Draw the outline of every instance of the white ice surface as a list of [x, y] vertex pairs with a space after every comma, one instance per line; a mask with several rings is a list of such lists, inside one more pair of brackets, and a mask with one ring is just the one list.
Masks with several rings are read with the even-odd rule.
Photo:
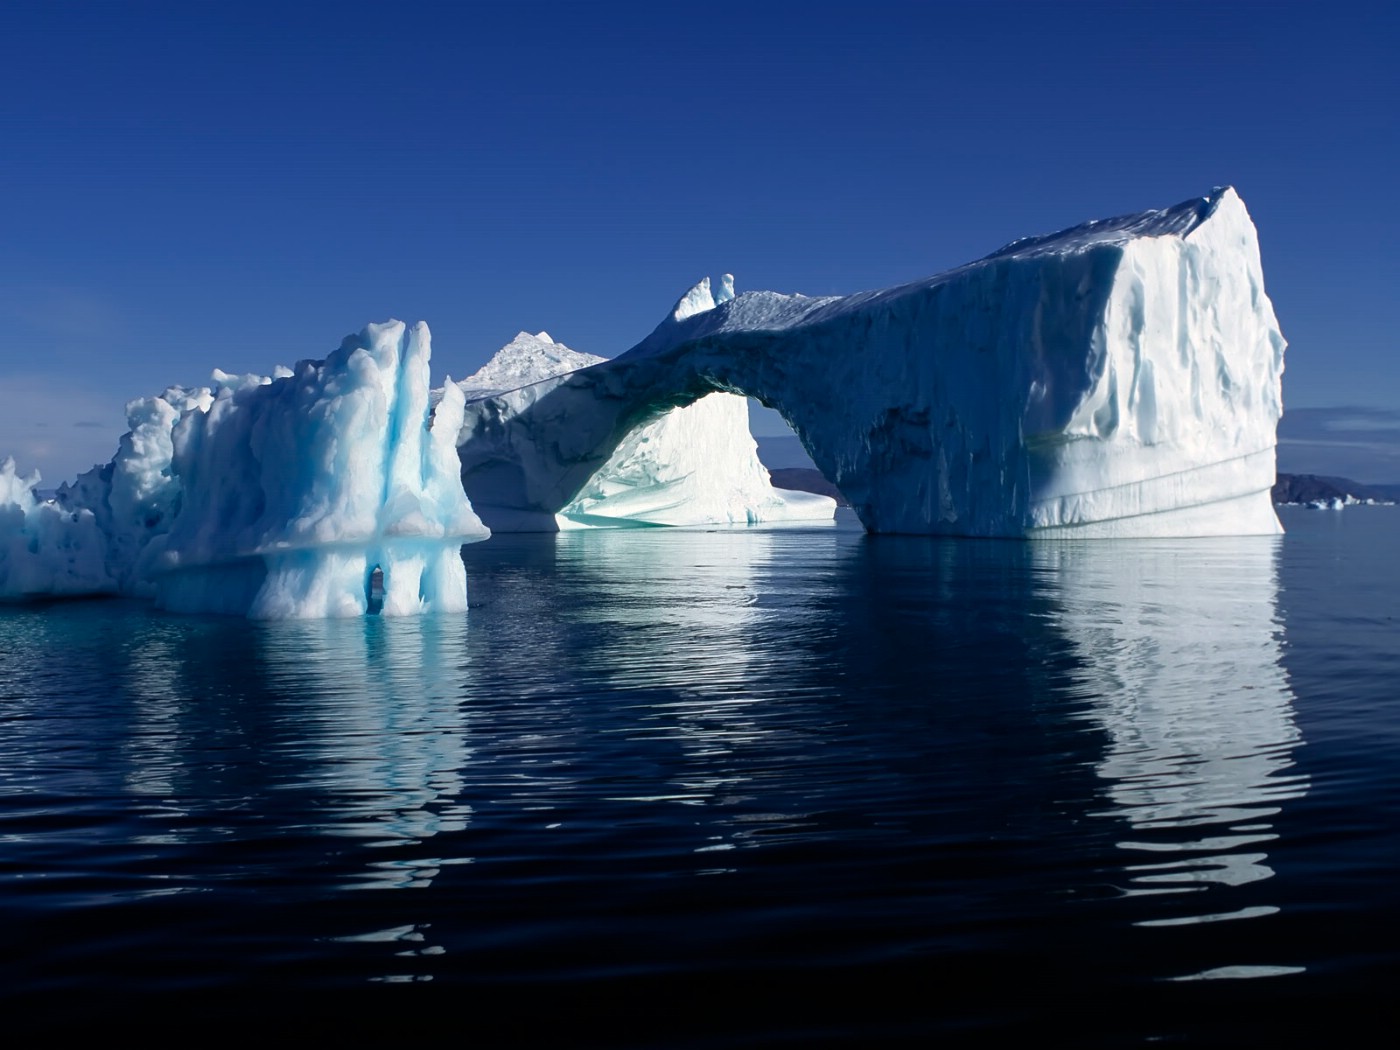
[[[827, 497], [774, 489], [750, 433], [746, 399], [728, 394], [712, 394], [684, 407], [667, 410], [632, 430], [571, 494], [562, 492], [555, 507], [521, 499], [521, 487], [531, 483], [502, 469], [501, 460], [510, 458], [509, 449], [497, 444], [492, 422], [503, 411], [529, 403], [539, 391], [537, 384], [602, 362], [606, 359], [574, 351], [546, 336], [521, 332], [479, 371], [459, 384], [469, 399], [462, 438], [463, 482], [474, 506], [497, 532], [659, 525], [747, 524], [833, 518], [836, 503]], [[687, 317], [716, 307], [706, 278], [677, 303], [672, 316]], [[732, 277], [726, 275], [721, 290], [722, 302], [733, 297]], [[567, 436], [546, 435], [559, 449], [567, 448]], [[529, 435], [510, 434], [512, 439], [530, 441]]]

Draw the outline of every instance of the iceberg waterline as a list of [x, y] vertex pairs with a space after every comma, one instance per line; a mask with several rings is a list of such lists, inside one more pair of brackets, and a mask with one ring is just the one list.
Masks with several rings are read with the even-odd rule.
[[1279, 532], [1270, 497], [1285, 345], [1265, 291], [1255, 229], [1239, 196], [1229, 187], [1177, 206], [1018, 241], [980, 261], [897, 288], [826, 299], [764, 292], [735, 295], [729, 274], [714, 293], [707, 278], [685, 295], [651, 336], [612, 361], [575, 353], [543, 335], [522, 337], [470, 380], [429, 393], [430, 337], [426, 325], [373, 324], [323, 361], [304, 361], [271, 377], [215, 375], [212, 388], [172, 389], [128, 405], [130, 428], [115, 457], [43, 502], [10, 462], [0, 472], [0, 597], [104, 593], [152, 594], [166, 608], [272, 617], [357, 615], [372, 609], [371, 576], [382, 575], [384, 613], [466, 609], [466, 583], [459, 545], [490, 535], [481, 518], [500, 529], [829, 518], [832, 501], [775, 492], [755, 456], [738, 393], [777, 408], [870, 531], [1003, 536], [1187, 536]]

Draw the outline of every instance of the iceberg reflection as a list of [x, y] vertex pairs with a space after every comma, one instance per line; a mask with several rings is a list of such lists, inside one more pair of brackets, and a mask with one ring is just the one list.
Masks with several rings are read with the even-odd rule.
[[[288, 779], [278, 785], [282, 790], [312, 793], [317, 800], [315, 821], [307, 828], [320, 834], [359, 839], [369, 847], [414, 846], [436, 835], [465, 829], [472, 807], [463, 800], [463, 772], [471, 756], [466, 737], [468, 726], [461, 698], [461, 672], [466, 662], [466, 618], [431, 614], [424, 617], [275, 622], [262, 628], [260, 654], [273, 692], [282, 682], [296, 707], [295, 732], [278, 741], [279, 748], [289, 748]], [[359, 886], [409, 888], [427, 886], [447, 859], [422, 857], [417, 850], [411, 859], [388, 855], [367, 862]]]
[[[1160, 897], [1134, 925], [1151, 929], [1269, 916], [1279, 909], [1239, 890], [1273, 876], [1264, 847], [1278, 837], [1271, 822], [1285, 801], [1306, 793], [1309, 778], [1294, 771], [1293, 751], [1303, 742], [1293, 714], [1293, 694], [1281, 660], [1282, 625], [1277, 612], [1277, 540], [1248, 538], [1235, 540], [1036, 545], [1034, 555], [1039, 577], [1054, 589], [1047, 614], [1074, 647], [1080, 668], [1072, 676], [1089, 700], [1083, 717], [1105, 733], [1108, 748], [1096, 766], [1106, 807], [1093, 815], [1126, 821], [1131, 833], [1116, 844], [1126, 854], [1124, 895]], [[1223, 967], [1209, 973], [1287, 972], [1289, 967]]]

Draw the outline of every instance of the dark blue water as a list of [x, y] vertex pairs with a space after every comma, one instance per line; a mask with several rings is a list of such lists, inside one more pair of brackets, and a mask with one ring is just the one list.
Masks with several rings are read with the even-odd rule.
[[1287, 512], [1282, 540], [1041, 544], [867, 538], [854, 529], [605, 532], [493, 539], [466, 549], [473, 609], [467, 617], [268, 624], [163, 615], [141, 604], [115, 601], [0, 609], [0, 1004], [11, 1027], [201, 1021], [263, 1027], [297, 1014], [331, 1033], [456, 1031], [468, 1042], [567, 1045], [736, 1046], [974, 1042], [1003, 1033], [1076, 1045], [1288, 1043], [1309, 1023], [1382, 1014], [1400, 970], [1399, 570], [1395, 508]]

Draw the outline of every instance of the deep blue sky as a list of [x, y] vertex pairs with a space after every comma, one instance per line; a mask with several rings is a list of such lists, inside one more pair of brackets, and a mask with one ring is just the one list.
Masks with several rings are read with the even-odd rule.
[[1260, 230], [1267, 286], [1289, 342], [1285, 405], [1400, 407], [1400, 367], [1392, 317], [1397, 286], [1400, 4], [1161, 3], [725, 4], [76, 4], [9, 1], [0, 11], [0, 448], [55, 483], [114, 451], [125, 399], [207, 379], [210, 370], [259, 371], [331, 351], [345, 333], [390, 316], [431, 324], [436, 373], [468, 374], [520, 329], [545, 330], [575, 348], [612, 356], [642, 338], [698, 276], [733, 271], [739, 288], [835, 294], [899, 283], [979, 257], [1016, 237], [1180, 201], [1226, 182], [1239, 188]]

